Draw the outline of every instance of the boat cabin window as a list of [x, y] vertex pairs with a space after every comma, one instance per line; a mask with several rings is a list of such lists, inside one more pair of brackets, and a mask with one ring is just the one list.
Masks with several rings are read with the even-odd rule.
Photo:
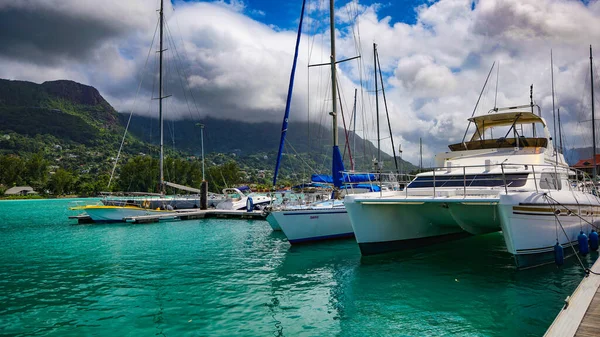
[[540, 188], [543, 189], [548, 189], [559, 190], [563, 187], [562, 186], [560, 179], [557, 178], [557, 174], [553, 172], [551, 174], [550, 172], [546, 173], [545, 172], [541, 174], [540, 181]]
[[[505, 181], [508, 187], [522, 187], [527, 183], [528, 173], [520, 173], [518, 174], [507, 174], [503, 176], [502, 174], [484, 174], [462, 175], [435, 176], [435, 187], [464, 187], [466, 182], [466, 187], [497, 187], [504, 186]], [[413, 180], [406, 188], [419, 188], [434, 187], [434, 176], [420, 176]]]

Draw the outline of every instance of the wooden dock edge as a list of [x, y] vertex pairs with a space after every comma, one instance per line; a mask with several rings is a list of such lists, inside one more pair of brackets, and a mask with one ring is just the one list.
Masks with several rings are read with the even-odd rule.
[[[565, 304], [551, 325], [545, 333], [544, 337], [570, 337], [575, 336], [597, 292], [600, 285], [600, 275], [591, 274], [584, 278], [575, 290], [572, 295], [565, 300]], [[600, 273], [600, 257], [594, 264], [591, 269], [594, 273]]]

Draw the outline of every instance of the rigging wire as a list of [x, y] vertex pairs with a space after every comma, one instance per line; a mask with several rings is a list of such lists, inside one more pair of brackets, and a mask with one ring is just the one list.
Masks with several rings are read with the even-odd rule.
[[110, 188], [111, 183], [114, 176], [115, 170], [119, 160], [127, 133], [132, 117], [134, 108], [143, 82], [143, 74], [145, 71], [156, 36], [158, 28], [158, 22], [157, 22], [153, 36], [144, 65], [140, 74], [141, 78], [133, 101], [128, 120], [116, 158], [115, 157], [115, 162], [112, 169], [107, 188]]

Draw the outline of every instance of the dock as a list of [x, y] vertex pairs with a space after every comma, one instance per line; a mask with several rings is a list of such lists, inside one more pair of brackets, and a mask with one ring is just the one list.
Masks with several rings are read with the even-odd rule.
[[[210, 209], [208, 210], [181, 210], [174, 214], [150, 215], [131, 217], [124, 218], [122, 222], [133, 223], [152, 223], [162, 221], [167, 221], [190, 220], [210, 218], [237, 219], [265, 220], [266, 214], [261, 211], [253, 211], [249, 212], [245, 210], [226, 210]], [[76, 219], [79, 224], [94, 223], [94, 221], [87, 215], [79, 215], [75, 216], [69, 216], [69, 219]]]
[[[544, 335], [546, 337], [585, 337], [600, 336], [600, 275], [591, 274], [584, 278], [571, 296], [567, 297], [564, 305], [552, 324]], [[600, 274], [600, 257], [594, 264], [591, 269], [595, 273]]]

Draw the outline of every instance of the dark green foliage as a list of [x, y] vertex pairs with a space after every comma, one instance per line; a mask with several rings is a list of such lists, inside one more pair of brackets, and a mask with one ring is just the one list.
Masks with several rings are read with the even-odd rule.
[[86, 122], [80, 117], [68, 114], [56, 109], [38, 108], [6, 107], [0, 107], [0, 131], [10, 131], [31, 137], [42, 134], [48, 134], [60, 138], [87, 145], [92, 145], [99, 135], [99, 131]]
[[57, 195], [70, 194], [75, 182], [75, 178], [72, 173], [59, 167], [49, 180], [47, 188], [52, 194]]
[[118, 190], [124, 191], [147, 192], [157, 192], [159, 176], [159, 160], [147, 156], [138, 156], [129, 160], [121, 169], [118, 181]]
[[237, 187], [243, 180], [237, 163], [233, 161], [228, 162], [218, 166], [213, 166], [209, 168], [207, 174], [207, 178], [209, 182], [209, 191], [217, 193], [221, 193], [222, 189], [228, 187]]

